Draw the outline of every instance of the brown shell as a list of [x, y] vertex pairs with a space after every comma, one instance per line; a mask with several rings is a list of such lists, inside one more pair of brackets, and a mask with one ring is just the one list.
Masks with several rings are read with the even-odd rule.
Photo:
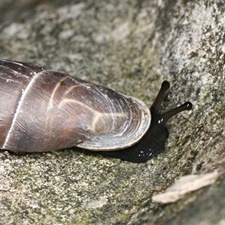
[[0, 115], [0, 148], [18, 152], [40, 152], [51, 151], [76, 146], [92, 150], [114, 150], [126, 148], [132, 145], [140, 140], [150, 126], [151, 118], [148, 107], [141, 101], [135, 98], [125, 96], [107, 88], [84, 81], [66, 74], [52, 71], [44, 70], [43, 68], [24, 63], [5, 60], [0, 61], [0, 102], [1, 106]]

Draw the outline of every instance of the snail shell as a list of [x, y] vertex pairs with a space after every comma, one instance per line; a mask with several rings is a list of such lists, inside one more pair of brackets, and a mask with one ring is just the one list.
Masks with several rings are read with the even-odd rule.
[[150, 109], [141, 101], [133, 97], [122, 95], [110, 89], [81, 80], [64, 73], [46, 70], [40, 67], [25, 63], [14, 61], [0, 60], [0, 102], [1, 106], [0, 115], [0, 148], [16, 152], [40, 152], [53, 151], [76, 146], [82, 148], [94, 151], [103, 151], [106, 155], [133, 162], [144, 162], [163, 151], [166, 140], [169, 134], [165, 124], [167, 120], [178, 113], [192, 108], [191, 102], [187, 102], [180, 106], [162, 114], [160, 112], [160, 106], [170, 85], [168, 81], [163, 82], [159, 93]]
[[51, 151], [76, 146], [87, 149], [94, 150], [111, 150], [122, 149], [130, 146], [139, 141], [146, 132], [150, 126], [151, 116], [148, 107], [141, 101], [135, 98], [122, 95], [110, 89], [87, 82], [63, 73], [45, 70], [42, 68], [25, 63], [3, 60], [0, 63], [0, 100], [1, 104], [0, 123], [0, 148], [18, 152], [40, 152]]

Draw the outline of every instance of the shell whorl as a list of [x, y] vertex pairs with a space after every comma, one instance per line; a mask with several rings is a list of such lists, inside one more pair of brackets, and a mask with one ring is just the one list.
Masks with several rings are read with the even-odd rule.
[[1, 110], [0, 115], [0, 148], [14, 151], [37, 152], [51, 151], [76, 146], [93, 150], [109, 150], [122, 149], [130, 146], [137, 142], [145, 133], [150, 125], [150, 114], [149, 110], [144, 103], [137, 99], [121, 95], [111, 90], [73, 77], [63, 73], [45, 70], [43, 68], [24, 63], [2, 60], [0, 63], [0, 82], [1, 86], [0, 93]]

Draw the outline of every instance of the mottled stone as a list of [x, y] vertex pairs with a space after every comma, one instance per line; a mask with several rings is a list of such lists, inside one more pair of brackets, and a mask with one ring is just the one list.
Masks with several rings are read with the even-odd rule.
[[0, 58], [4, 58], [28, 62], [58, 71], [62, 71], [86, 80], [107, 86], [125, 94], [138, 97], [150, 105], [156, 95], [162, 81], [167, 78], [172, 85], [163, 109], [173, 107], [189, 99], [194, 105], [193, 110], [173, 118], [168, 125], [170, 133], [165, 152], [144, 164], [135, 164], [70, 150], [65, 150], [54, 153], [15, 155], [5, 152], [0, 152], [0, 224], [128, 224], [223, 224], [225, 216], [224, 187], [224, 176], [221, 175], [216, 183], [193, 193], [176, 203], [162, 206], [151, 201], [152, 194], [163, 190], [174, 183], [175, 179], [188, 174], [201, 174], [217, 170], [223, 172], [225, 168], [224, 137], [225, 100], [224, 95], [225, 86], [224, 79], [224, 29], [225, 7], [224, 2], [219, 0], [179, 1], [136, 0], [112, 1], [95, 0], [80, 1], [20, 0], [16, 1], [6, 0], [0, 2]]

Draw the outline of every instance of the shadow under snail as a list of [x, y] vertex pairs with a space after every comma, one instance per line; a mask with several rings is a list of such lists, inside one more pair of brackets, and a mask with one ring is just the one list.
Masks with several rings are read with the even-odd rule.
[[105, 87], [93, 84], [63, 73], [46, 70], [40, 67], [25, 63], [14, 61], [0, 60], [0, 102], [1, 106], [0, 117], [0, 149], [7, 150], [18, 153], [23, 152], [46, 152], [73, 147], [76, 147], [93, 151], [102, 152], [109, 156], [133, 162], [145, 162], [156, 155], [163, 151], [166, 140], [169, 134], [165, 124], [170, 118], [178, 113], [192, 108], [192, 104], [188, 102], [163, 114], [160, 113], [160, 107], [170, 86], [168, 81], [164, 81], [158, 94], [153, 104], [150, 109], [141, 101], [133, 97], [123, 95]]

